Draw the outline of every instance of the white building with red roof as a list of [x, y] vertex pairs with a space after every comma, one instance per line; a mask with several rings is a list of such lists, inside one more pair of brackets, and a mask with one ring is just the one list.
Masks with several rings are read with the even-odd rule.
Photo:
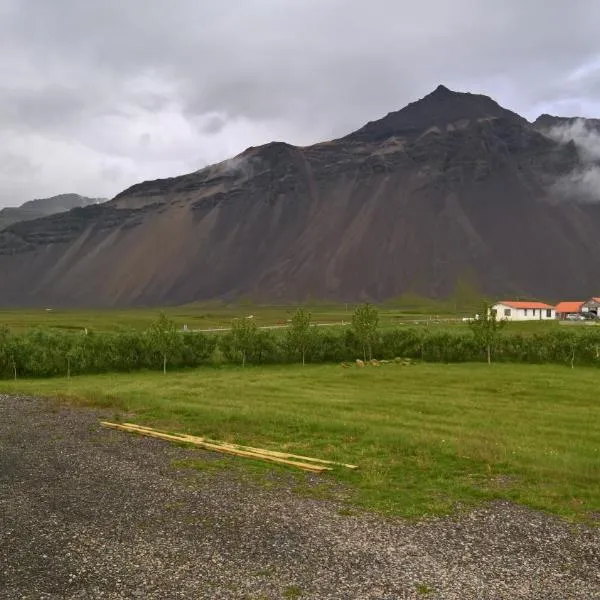
[[593, 313], [597, 316], [600, 316], [600, 297], [594, 297], [583, 303], [581, 311], [585, 313]]
[[498, 302], [492, 306], [498, 320], [517, 321], [551, 320], [556, 318], [556, 311], [555, 307], [541, 302], [531, 301], [507, 301]]
[[584, 301], [562, 301], [557, 304], [555, 308], [556, 310], [557, 318], [564, 320], [570, 316], [568, 315], [580, 315], [583, 311]]

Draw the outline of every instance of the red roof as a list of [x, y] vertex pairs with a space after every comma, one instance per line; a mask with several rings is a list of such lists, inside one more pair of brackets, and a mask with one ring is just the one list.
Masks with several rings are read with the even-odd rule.
[[556, 307], [556, 313], [580, 313], [584, 302], [582, 301], [565, 301], [557, 304]]
[[554, 309], [554, 307], [550, 305], [541, 302], [529, 301], [501, 301], [496, 304], [501, 304], [517, 309]]

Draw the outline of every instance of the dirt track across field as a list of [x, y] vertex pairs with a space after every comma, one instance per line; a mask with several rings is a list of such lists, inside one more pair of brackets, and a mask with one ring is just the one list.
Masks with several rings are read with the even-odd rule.
[[579, 527], [537, 512], [500, 502], [456, 519], [438, 519], [416, 524], [365, 515], [349, 516], [334, 503], [300, 498], [284, 483], [268, 490], [230, 470], [202, 471], [174, 468], [173, 460], [215, 456], [98, 427], [98, 412], [61, 406], [48, 401], [0, 396], [0, 596], [1, 600], [115, 599], [345, 599], [398, 600], [407, 598], [564, 600], [600, 598], [600, 528]]

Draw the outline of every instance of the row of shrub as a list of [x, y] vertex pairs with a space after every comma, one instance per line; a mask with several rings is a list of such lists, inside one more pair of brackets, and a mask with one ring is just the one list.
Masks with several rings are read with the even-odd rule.
[[[37, 331], [17, 335], [0, 329], [0, 378], [27, 377], [46, 377], [62, 375], [160, 369], [178, 369], [206, 364], [225, 363], [275, 364], [301, 362], [302, 358], [290, 335], [277, 335], [268, 330], [255, 330], [243, 340], [234, 331], [223, 334], [207, 334], [191, 332], [175, 332], [165, 340], [146, 332], [118, 333], [61, 333]], [[530, 335], [502, 331], [493, 341], [491, 352], [493, 361], [529, 363], [549, 363], [573, 365], [600, 365], [600, 330], [594, 329], [581, 331], [573, 328]], [[402, 327], [378, 332], [372, 340], [370, 351], [374, 357], [381, 359], [404, 357], [431, 362], [469, 362], [486, 360], [486, 350], [469, 330], [452, 331], [423, 328]], [[363, 357], [364, 346], [352, 328], [322, 330], [311, 326], [311, 332], [303, 349], [306, 363], [337, 363]]]
[[[144, 370], [162, 368], [162, 355], [152, 342], [152, 338], [144, 332], [136, 333], [103, 334], [95, 333], [81, 334], [34, 331], [23, 335], [5, 335], [0, 338], [0, 377], [46, 377], [59, 375]], [[217, 338], [192, 334], [190, 335], [178, 335], [178, 344], [174, 345], [169, 360], [170, 366], [180, 368], [197, 366], [211, 359], [215, 351]]]

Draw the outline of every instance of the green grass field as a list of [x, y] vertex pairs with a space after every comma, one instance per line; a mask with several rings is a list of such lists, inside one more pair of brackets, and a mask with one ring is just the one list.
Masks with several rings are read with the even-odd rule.
[[[5, 325], [15, 332], [22, 332], [33, 329], [40, 329], [60, 331], [81, 331], [86, 328], [98, 332], [139, 330], [146, 329], [158, 316], [161, 310], [180, 327], [187, 325], [189, 329], [198, 330], [229, 327], [233, 319], [253, 315], [258, 326], [269, 326], [286, 324], [292, 317], [298, 306], [286, 305], [255, 305], [250, 303], [234, 305], [218, 303], [208, 303], [165, 308], [97, 309], [90, 310], [70, 309], [0, 309], [0, 325]], [[447, 303], [432, 301], [428, 304], [416, 304], [389, 303], [379, 306], [380, 328], [387, 328], [403, 325], [429, 326], [446, 328], [467, 327], [461, 320], [462, 316], [473, 315], [476, 310], [460, 310]], [[303, 305], [305, 309], [311, 312], [313, 323], [350, 323], [355, 304], [321, 304]], [[509, 329], [528, 332], [560, 326], [558, 322], [551, 321], [537, 322], [509, 323]]]
[[[178, 307], [93, 310], [45, 309], [0, 309], [0, 323], [16, 331], [22, 331], [34, 328], [62, 330], [81, 330], [85, 328], [97, 331], [121, 331], [147, 328], [157, 317], [161, 310], [179, 326], [187, 325], [191, 329], [204, 329], [230, 327], [232, 319], [253, 315], [258, 326], [269, 326], [286, 323], [293, 315], [298, 307], [282, 305], [277, 306], [235, 305], [215, 304], [197, 304]], [[392, 326], [399, 322], [412, 321], [432, 321], [451, 318], [456, 315], [446, 313], [408, 312], [399, 308], [381, 307], [380, 318], [382, 327]], [[312, 321], [320, 323], [348, 323], [351, 319], [354, 305], [328, 305], [317, 304], [303, 307], [312, 312]]]
[[[573, 518], [593, 519], [600, 509], [600, 405], [597, 394], [599, 372], [592, 368], [571, 369], [554, 366], [461, 364], [457, 365], [419, 364], [347, 369], [337, 366], [299, 366], [242, 368], [206, 368], [169, 374], [146, 373], [0, 382], [0, 392], [38, 394], [128, 413], [125, 418], [139, 423], [226, 440], [359, 464], [359, 472], [339, 470], [321, 477], [326, 481], [347, 483], [352, 504], [391, 514], [416, 517], [446, 513], [487, 500], [503, 498]], [[239, 467], [243, 458], [229, 462]]]

